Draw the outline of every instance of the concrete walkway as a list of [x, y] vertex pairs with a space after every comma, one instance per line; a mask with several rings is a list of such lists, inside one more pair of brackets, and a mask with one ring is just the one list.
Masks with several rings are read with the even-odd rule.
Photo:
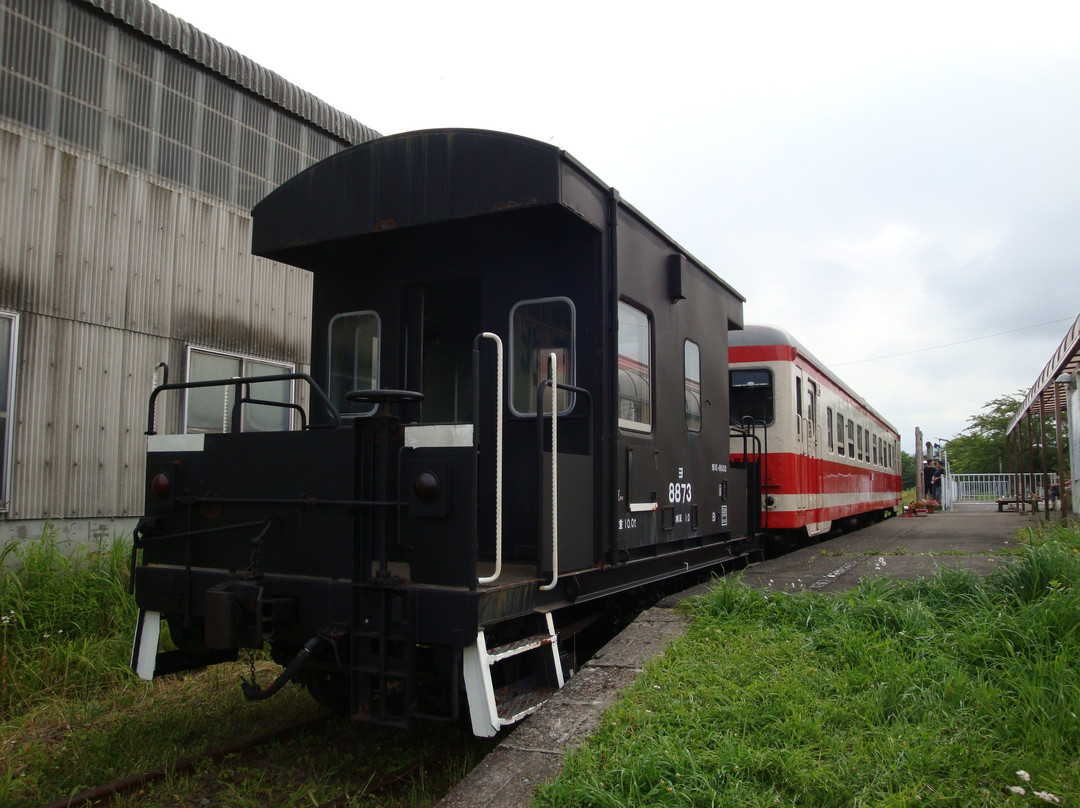
[[[663, 653], [669, 643], [685, 631], [685, 618], [671, 608], [686, 596], [708, 589], [708, 584], [673, 596], [647, 611], [592, 658], [542, 709], [512, 730], [487, 757], [438, 804], [438, 808], [527, 808], [537, 784], [553, 779], [560, 772], [564, 754], [583, 742], [598, 725], [602, 714], [634, 680], [649, 660]], [[914, 518], [897, 518], [751, 566], [740, 573], [748, 585], [782, 590], [845, 591], [866, 575], [887, 575], [904, 580], [927, 576], [940, 564], [970, 568], [984, 575], [1013, 554], [1016, 535], [1035, 519], [1030, 513], [1000, 512], [992, 505], [958, 506], [956, 510]]]

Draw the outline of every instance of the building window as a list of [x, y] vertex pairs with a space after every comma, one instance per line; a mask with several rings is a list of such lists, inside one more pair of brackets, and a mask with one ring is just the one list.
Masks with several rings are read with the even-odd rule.
[[10, 495], [10, 477], [12, 437], [14, 420], [12, 414], [15, 380], [18, 318], [15, 314], [0, 312], [0, 510], [5, 512], [9, 509]]
[[700, 362], [700, 350], [698, 345], [692, 341], [688, 340], [684, 344], [684, 391], [685, 423], [688, 431], [701, 432], [701, 385]]
[[651, 430], [652, 420], [651, 397], [651, 325], [648, 317], [644, 312], [621, 301], [618, 306], [618, 342], [619, 346], [618, 367], [618, 414], [620, 428], [636, 431], [647, 432]]
[[741, 424], [744, 418], [748, 417], [756, 424], [772, 425], [774, 418], [773, 372], [767, 369], [731, 370], [729, 375], [731, 419], [737, 424]]
[[329, 367], [328, 394], [331, 401], [342, 414], [369, 414], [375, 410], [375, 405], [349, 401], [345, 397], [350, 391], [379, 389], [380, 357], [379, 351], [381, 323], [378, 315], [372, 311], [362, 311], [335, 315], [329, 324]]
[[[192, 382], [280, 375], [294, 372], [294, 366], [287, 364], [194, 348], [188, 348], [187, 381]], [[243, 388], [243, 395], [247, 398], [272, 403], [244, 405], [241, 410], [241, 432], [287, 431], [291, 425], [291, 414], [292, 394], [293, 386], [289, 380], [277, 380], [252, 384]], [[231, 431], [233, 410], [237, 393], [234, 385], [188, 388], [185, 403], [185, 433], [221, 433]]]
[[[552, 353], [556, 354], [557, 381], [559, 385], [574, 384], [574, 310], [571, 302], [564, 298], [518, 302], [511, 311], [510, 355], [508, 359], [510, 368], [511, 406], [516, 414], [535, 414], [537, 389], [542, 382], [549, 378], [549, 358]], [[566, 412], [572, 407], [573, 397], [569, 391], [561, 390], [559, 394], [559, 412]], [[544, 411], [551, 412], [551, 394], [549, 389], [545, 394]]]

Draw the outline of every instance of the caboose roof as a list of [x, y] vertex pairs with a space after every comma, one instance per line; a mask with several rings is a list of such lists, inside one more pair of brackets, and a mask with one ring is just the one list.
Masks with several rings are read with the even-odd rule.
[[338, 255], [350, 241], [385, 230], [394, 230], [508, 211], [555, 205], [601, 231], [608, 226], [613, 198], [621, 210], [629, 212], [738, 300], [744, 300], [731, 286], [707, 269], [567, 152], [547, 143], [512, 134], [474, 129], [440, 129], [411, 132], [377, 138], [338, 152], [297, 175], [263, 199], [253, 210], [252, 253], [319, 272], [328, 256]]
[[588, 187], [594, 180], [555, 146], [519, 136], [478, 130], [427, 130], [383, 137], [346, 149], [308, 168], [267, 196], [253, 211], [253, 253], [316, 270], [304, 257], [309, 247], [352, 239], [384, 230], [404, 228], [527, 207], [562, 204], [599, 228], [603, 222], [601, 189]]

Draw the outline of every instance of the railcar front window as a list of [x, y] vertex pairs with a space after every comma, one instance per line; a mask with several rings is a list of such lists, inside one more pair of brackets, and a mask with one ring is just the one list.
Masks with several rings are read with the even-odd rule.
[[684, 358], [684, 383], [685, 423], [687, 431], [701, 432], [701, 394], [700, 351], [699, 346], [688, 339], [685, 343]]
[[741, 424], [744, 418], [750, 417], [754, 422], [761, 422], [771, 426], [774, 421], [774, 388], [772, 371], [765, 369], [730, 370], [730, 399], [731, 419], [737, 424]]
[[337, 315], [331, 321], [329, 329], [329, 398], [341, 413], [362, 415], [374, 412], [374, 405], [348, 401], [345, 394], [357, 390], [379, 389], [379, 359], [380, 323], [377, 313], [366, 311]]
[[[557, 380], [560, 385], [573, 384], [575, 379], [574, 357], [574, 312], [571, 302], [564, 298], [546, 300], [528, 301], [516, 304], [511, 314], [510, 380], [512, 410], [519, 414], [536, 414], [536, 395], [540, 383], [549, 377], [549, 358], [552, 353], [556, 354]], [[559, 412], [565, 412], [572, 406], [573, 398], [569, 391], [561, 390], [559, 394]], [[551, 394], [549, 389], [545, 394], [544, 411], [551, 412]]]
[[642, 432], [650, 432], [652, 423], [651, 392], [651, 328], [648, 316], [643, 312], [620, 301], [618, 309], [619, 314], [618, 333], [619, 354], [618, 359], [618, 400], [619, 426], [625, 429]]

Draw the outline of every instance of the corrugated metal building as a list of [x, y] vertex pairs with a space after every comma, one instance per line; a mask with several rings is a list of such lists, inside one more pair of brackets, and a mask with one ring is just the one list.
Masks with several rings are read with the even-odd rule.
[[[166, 362], [172, 379], [229, 377], [243, 370], [307, 370], [311, 285], [308, 273], [250, 255], [250, 208], [271, 189], [318, 159], [378, 134], [144, 0], [0, 0], [0, 521], [0, 538], [35, 536], [49, 520], [71, 538], [108, 537], [130, 529], [141, 508], [148, 394]], [[199, 397], [166, 396], [158, 414], [159, 431], [220, 431], [225, 393], [216, 390]], [[259, 394], [290, 400], [295, 392], [283, 384]], [[269, 420], [284, 418], [280, 409], [266, 408]]]

